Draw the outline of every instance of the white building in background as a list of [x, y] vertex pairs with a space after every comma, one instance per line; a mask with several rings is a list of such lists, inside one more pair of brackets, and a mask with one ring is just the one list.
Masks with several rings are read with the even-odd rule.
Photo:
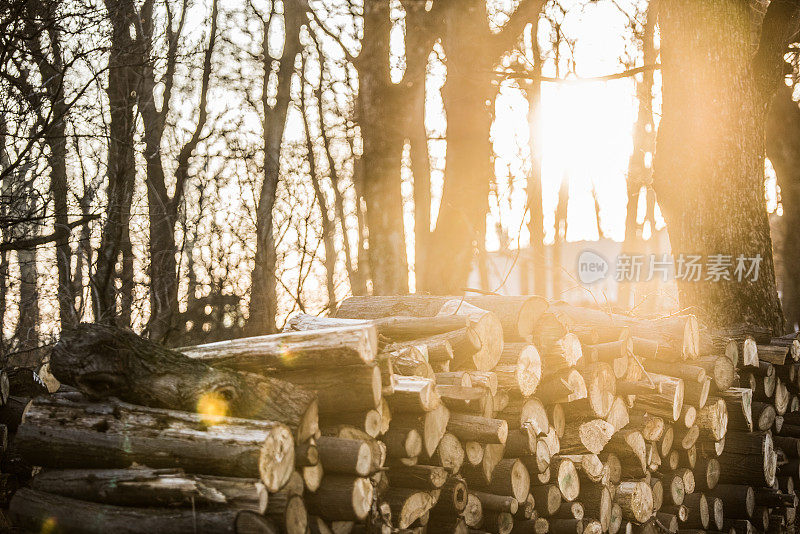
[[[635, 252], [622, 253], [623, 243], [610, 240], [563, 242], [558, 246], [550, 245], [545, 246], [546, 298], [560, 299], [576, 304], [595, 306], [611, 306], [626, 310], [635, 307], [638, 314], [673, 312], [677, 309], [677, 291], [674, 279], [674, 266], [668, 261], [661, 264], [662, 255], [671, 253], [666, 230], [659, 230]], [[487, 252], [484, 275], [477, 261], [469, 278], [468, 287], [509, 295], [533, 293], [533, 281], [535, 261], [531, 248]], [[624, 285], [631, 285], [628, 303], [618, 302], [625, 290]]]

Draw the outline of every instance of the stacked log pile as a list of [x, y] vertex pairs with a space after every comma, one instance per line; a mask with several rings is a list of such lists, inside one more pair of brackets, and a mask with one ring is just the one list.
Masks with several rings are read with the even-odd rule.
[[66, 532], [466, 532], [511, 533], [724, 532], [788, 531], [794, 528], [800, 470], [800, 343], [793, 337], [775, 338], [743, 329], [708, 333], [690, 316], [644, 319], [571, 306], [538, 298], [485, 295], [472, 297], [353, 297], [344, 301], [333, 318], [298, 315], [289, 320], [285, 333], [168, 350], [123, 331], [88, 324], [63, 335], [50, 360], [54, 375], [64, 384], [58, 393], [18, 400], [19, 411], [8, 454], [30, 471], [10, 501], [10, 518], [26, 529], [41, 531], [57, 526]]

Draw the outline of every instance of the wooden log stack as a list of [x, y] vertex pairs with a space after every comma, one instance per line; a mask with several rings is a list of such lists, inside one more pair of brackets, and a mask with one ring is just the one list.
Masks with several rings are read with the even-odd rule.
[[701, 328], [694, 317], [640, 318], [526, 296], [410, 296], [346, 298], [333, 317], [292, 316], [282, 334], [166, 350], [128, 333], [88, 324], [62, 336], [50, 363], [63, 388], [55, 394], [18, 400], [16, 424], [9, 419], [10, 455], [39, 474], [16, 479], [8, 514], [22, 528], [44, 532], [51, 524], [67, 532], [401, 532], [516, 533], [785, 532], [794, 530], [800, 469], [800, 342], [793, 337], [773, 338], [742, 328], [711, 332]]

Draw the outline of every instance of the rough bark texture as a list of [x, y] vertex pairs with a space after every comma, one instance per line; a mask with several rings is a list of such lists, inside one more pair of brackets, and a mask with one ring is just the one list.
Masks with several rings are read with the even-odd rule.
[[[713, 325], [748, 323], [767, 327], [777, 334], [783, 331], [784, 321], [776, 290], [769, 225], [764, 204], [765, 123], [768, 103], [781, 75], [781, 61], [790, 15], [796, 8], [793, 3], [771, 4], [763, 25], [758, 53], [753, 58], [751, 50], [751, 12], [748, 3], [731, 0], [704, 2], [672, 0], [661, 2], [659, 13], [662, 46], [663, 114], [658, 133], [654, 183], [667, 224], [674, 255], [688, 254], [732, 256], [731, 280], [705, 280], [706, 272], [698, 282], [679, 281], [680, 307], [690, 310]], [[757, 282], [738, 281], [733, 274], [739, 254], [762, 258]]]
[[285, 423], [293, 429], [300, 440], [305, 440], [317, 431], [317, 408], [315, 394], [278, 379], [215, 368], [144, 339], [130, 331], [107, 326], [83, 323], [73, 330], [65, 332], [53, 351], [51, 358], [51, 370], [61, 382], [78, 388], [92, 398], [116, 397], [129, 402], [155, 407], [211, 414], [265, 419]]
[[788, 330], [793, 330], [796, 325], [800, 325], [800, 264], [792, 259], [800, 248], [800, 209], [796, 209], [800, 204], [800, 109], [792, 97], [792, 89], [781, 84], [773, 98], [767, 118], [766, 133], [766, 151], [777, 177], [777, 182], [781, 189], [781, 200], [785, 207], [781, 221], [782, 238], [780, 248], [776, 253], [776, 264], [781, 292], [781, 301]]
[[[275, 332], [277, 308], [276, 281], [277, 254], [275, 243], [273, 209], [275, 203], [280, 173], [281, 150], [288, 108], [291, 101], [291, 85], [295, 70], [295, 59], [301, 48], [299, 37], [303, 15], [302, 9], [297, 2], [286, 2], [284, 16], [284, 39], [281, 58], [273, 59], [270, 53], [270, 22], [264, 23], [262, 52], [264, 60], [263, 91], [262, 97], [263, 113], [263, 135], [264, 167], [256, 214], [256, 250], [252, 277], [252, 285], [249, 308], [248, 332], [252, 335]], [[277, 85], [274, 104], [270, 105], [270, 78], [275, 60], [277, 64]]]

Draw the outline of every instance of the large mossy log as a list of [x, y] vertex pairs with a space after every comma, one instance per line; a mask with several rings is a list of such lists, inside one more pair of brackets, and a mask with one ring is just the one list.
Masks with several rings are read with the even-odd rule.
[[16, 525], [34, 532], [53, 532], [95, 534], [105, 534], [111, 532], [122, 534], [135, 533], [194, 534], [198, 532], [231, 533], [259, 532], [270, 533], [276, 532], [265, 518], [251, 512], [227, 509], [223, 510], [208, 510], [141, 508], [124, 507], [86, 502], [22, 487], [15, 495], [10, 504], [9, 512]]
[[316, 395], [285, 381], [270, 377], [215, 368], [205, 363], [145, 339], [128, 330], [103, 325], [83, 323], [74, 329], [65, 331], [52, 351], [50, 367], [55, 377], [63, 383], [77, 388], [91, 398], [116, 397], [127, 402], [156, 408], [225, 415], [285, 423], [293, 430], [298, 441], [305, 441], [318, 431], [318, 416]]
[[47, 467], [70, 468], [125, 468], [135, 463], [156, 468], [182, 468], [191, 473], [251, 478], [259, 477], [269, 491], [277, 491], [288, 481], [294, 469], [294, 443], [289, 429], [280, 423], [205, 415], [143, 407], [115, 401], [99, 403], [72, 401], [58, 397], [40, 397], [31, 402], [14, 441], [15, 449], [31, 464]]

